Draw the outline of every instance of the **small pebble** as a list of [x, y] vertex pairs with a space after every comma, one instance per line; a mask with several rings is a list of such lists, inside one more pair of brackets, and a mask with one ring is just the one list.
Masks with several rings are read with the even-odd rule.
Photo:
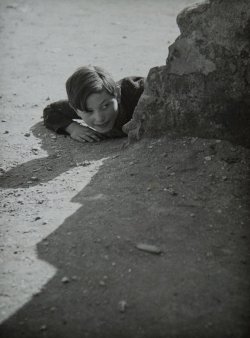
[[30, 178], [32, 179], [30, 180], [34, 181], [38, 181], [39, 180], [38, 177], [34, 176]]
[[43, 204], [44, 202], [44, 200], [40, 200], [36, 202], [39, 204]]
[[190, 214], [191, 217], [195, 217], [195, 214], [193, 213]]
[[15, 9], [19, 6], [14, 4], [12, 5], [7, 5], [6, 8], [11, 9]]
[[165, 188], [162, 190], [169, 192], [171, 195], [176, 196], [179, 194], [171, 188]]
[[63, 283], [65, 284], [70, 282], [68, 281], [70, 281], [68, 277], [66, 277], [66, 276], [62, 278], [61, 281]]
[[46, 331], [47, 330], [47, 326], [46, 325], [42, 325], [40, 328], [41, 331]]
[[40, 220], [42, 218], [38, 216], [35, 218], [35, 221]]
[[4, 133], [4, 134], [8, 134], [9, 132], [7, 129]]
[[34, 293], [33, 294], [34, 297], [39, 297], [41, 295], [41, 291], [39, 291]]
[[30, 137], [30, 133], [25, 133], [24, 136], [26, 137]]
[[224, 181], [226, 181], [228, 179], [227, 176], [223, 176], [222, 179]]
[[6, 120], [2, 119], [1, 122], [6, 122]]
[[118, 308], [121, 313], [124, 313], [126, 310], [127, 306], [127, 302], [125, 300], [121, 300], [118, 304]]
[[100, 286], [105, 286], [106, 285], [104, 281], [101, 280], [99, 283]]
[[160, 248], [154, 245], [147, 244], [143, 243], [140, 243], [136, 245], [136, 248], [142, 251], [143, 251], [154, 254], [160, 254], [162, 252]]
[[212, 157], [210, 156], [206, 156], [203, 158], [207, 161], [211, 161], [212, 159]]

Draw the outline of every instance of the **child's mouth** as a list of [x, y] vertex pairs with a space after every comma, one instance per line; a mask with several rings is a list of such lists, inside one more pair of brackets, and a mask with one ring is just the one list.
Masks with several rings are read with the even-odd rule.
[[96, 125], [97, 128], [104, 128], [108, 126], [110, 121], [108, 121], [104, 123], [99, 125]]

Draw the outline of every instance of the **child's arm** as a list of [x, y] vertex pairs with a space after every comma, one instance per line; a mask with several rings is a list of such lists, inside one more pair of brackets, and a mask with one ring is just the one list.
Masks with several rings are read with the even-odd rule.
[[70, 133], [71, 138], [80, 142], [88, 142], [101, 141], [101, 140], [106, 138], [105, 136], [97, 132], [86, 126], [83, 126], [76, 122], [72, 122], [69, 126], [65, 128], [65, 130], [69, 135]]
[[139, 131], [140, 127], [139, 123], [135, 123], [134, 118], [133, 119], [135, 109], [142, 94], [144, 90], [145, 84], [145, 79], [144, 77], [140, 77], [132, 76], [133, 77], [129, 77], [122, 80], [121, 85], [123, 103], [126, 108], [126, 109], [130, 114], [127, 115], [128, 119], [125, 121], [123, 121], [122, 130], [124, 133], [128, 135], [128, 143], [130, 143], [131, 139], [131, 132], [133, 129], [133, 135], [136, 134], [136, 139], [139, 140]]
[[73, 108], [71, 108], [67, 100], [62, 100], [53, 103], [47, 106], [43, 111], [44, 123], [47, 128], [55, 131], [58, 133], [66, 133], [70, 135], [74, 139], [81, 142], [88, 142], [99, 141], [106, 137], [85, 126], [83, 126], [78, 123], [73, 121], [73, 119], [79, 119], [79, 117], [76, 113]]
[[127, 108], [127, 110], [133, 113], [136, 106], [142, 93], [143, 93], [145, 84], [145, 79], [144, 77], [134, 76], [130, 76], [132, 77], [127, 77], [121, 80], [120, 84], [121, 86], [121, 97], [123, 105]]

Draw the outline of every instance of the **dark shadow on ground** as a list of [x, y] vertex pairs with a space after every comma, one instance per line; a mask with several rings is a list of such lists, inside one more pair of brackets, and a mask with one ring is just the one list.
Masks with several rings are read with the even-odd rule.
[[[35, 137], [41, 140], [41, 144], [40, 147], [49, 153], [47, 157], [34, 159], [12, 168], [0, 177], [0, 187], [5, 188], [25, 188], [36, 185], [40, 183], [45, 183], [53, 179], [69, 169], [77, 166], [79, 162], [98, 160], [105, 157], [114, 156], [121, 151], [121, 149], [126, 141], [126, 138], [107, 140], [101, 142], [89, 143], [84, 144], [73, 140], [68, 136], [64, 135], [59, 135], [45, 128], [42, 122], [39, 122], [31, 128], [31, 130]], [[35, 176], [37, 180], [32, 181], [31, 178]], [[37, 153], [36, 148], [33, 153]]]
[[[156, 140], [145, 139], [122, 151], [119, 156], [106, 161], [87, 187], [72, 199], [83, 205], [54, 232], [37, 246], [39, 258], [58, 268], [56, 275], [44, 286], [43, 291], [1, 325], [2, 337], [6, 338], [25, 337], [29, 338], [44, 337], [138, 338], [183, 337], [248, 337], [250, 320], [249, 227], [249, 159], [250, 151], [240, 147], [233, 147], [227, 142], [220, 142], [188, 139], [176, 140], [164, 138]], [[163, 250], [161, 255], [153, 255], [139, 250], [134, 246], [141, 242], [157, 245]], [[107, 151], [94, 156], [94, 149], [101, 149], [93, 145], [93, 152], [77, 154], [79, 160], [89, 160], [107, 156]], [[115, 154], [119, 142], [115, 142], [109, 150]], [[62, 277], [68, 277], [69, 283], [62, 283]], [[125, 301], [128, 307], [122, 308], [120, 301]]]

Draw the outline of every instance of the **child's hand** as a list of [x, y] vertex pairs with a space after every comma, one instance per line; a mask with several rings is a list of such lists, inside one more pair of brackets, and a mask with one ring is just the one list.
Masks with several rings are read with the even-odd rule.
[[81, 125], [76, 122], [72, 122], [65, 130], [70, 134], [71, 138], [80, 142], [92, 142], [99, 141], [105, 138], [104, 137], [104, 136], [89, 128]]

